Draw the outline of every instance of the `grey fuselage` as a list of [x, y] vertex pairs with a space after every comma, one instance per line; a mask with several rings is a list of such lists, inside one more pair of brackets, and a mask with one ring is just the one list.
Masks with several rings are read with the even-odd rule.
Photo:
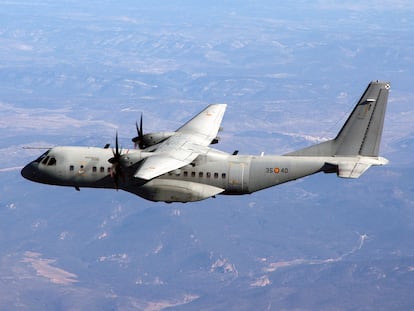
[[[213, 149], [200, 156], [191, 164], [148, 181], [137, 179], [132, 176], [139, 166], [139, 161], [147, 156], [142, 150], [124, 150], [123, 175], [118, 186], [118, 188], [133, 193], [152, 201], [179, 202], [198, 201], [219, 193], [233, 195], [247, 194], [312, 174], [319, 172], [323, 169], [326, 159], [322, 157], [272, 156], [233, 155]], [[26, 178], [38, 182], [55, 185], [76, 187], [107, 188], [115, 189], [115, 185], [112, 176], [112, 164], [107, 161], [113, 156], [112, 149], [88, 147], [55, 147], [28, 165], [22, 171], [22, 175]]]

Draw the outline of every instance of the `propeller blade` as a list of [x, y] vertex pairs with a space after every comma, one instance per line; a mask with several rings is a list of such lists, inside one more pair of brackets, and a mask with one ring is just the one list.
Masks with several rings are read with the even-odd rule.
[[140, 124], [139, 130], [138, 133], [138, 137], [139, 135], [142, 139], [143, 133], [143, 114], [141, 111]]
[[116, 152], [115, 153], [116, 156], [119, 156], [119, 152], [118, 137], [118, 133], [116, 132], [115, 147]]
[[119, 188], [119, 178], [122, 177], [123, 179], [123, 175], [120, 160], [121, 160], [122, 152], [122, 148], [119, 147], [118, 137], [118, 133], [116, 131], [115, 144], [115, 149], [112, 149], [113, 157], [109, 159], [108, 158], [108, 162], [112, 164], [111, 176], [114, 180], [115, 188], [117, 191]]
[[132, 140], [134, 143], [135, 147], [139, 146], [139, 149], [144, 149], [145, 147], [144, 140], [143, 142], [144, 137], [143, 126], [143, 113], [141, 113], [140, 121], [139, 126], [137, 121], [136, 124], [137, 136], [132, 139]]
[[136, 124], [134, 125], [136, 125], [137, 137], [140, 137], [141, 136], [140, 131], [140, 126], [139, 128], [138, 123], [136, 120]]

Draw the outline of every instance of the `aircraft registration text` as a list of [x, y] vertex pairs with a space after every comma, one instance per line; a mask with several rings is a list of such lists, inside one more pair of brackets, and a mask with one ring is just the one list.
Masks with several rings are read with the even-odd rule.
[[273, 168], [265, 168], [265, 172], [268, 174], [277, 174], [282, 173], [287, 174], [289, 171], [289, 169], [285, 167], [283, 168], [275, 167]]

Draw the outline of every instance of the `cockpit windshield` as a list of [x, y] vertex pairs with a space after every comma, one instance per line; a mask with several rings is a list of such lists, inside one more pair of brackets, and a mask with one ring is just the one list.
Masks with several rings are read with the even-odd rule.
[[47, 151], [44, 153], [38, 158], [33, 162], [39, 163], [44, 159], [45, 159], [50, 151], [49, 149], [48, 151]]
[[37, 159], [36, 158], [35, 162], [40, 163], [47, 166], [52, 166], [56, 165], [56, 158], [54, 156], [50, 156], [49, 154], [50, 150], [49, 150], [43, 154]]
[[49, 166], [57, 165], [56, 164], [56, 159], [53, 157], [51, 157], [47, 164]]
[[51, 157], [47, 156], [41, 161], [41, 165], [42, 164], [46, 165], [48, 162], [50, 158]]
[[46, 156], [40, 163], [44, 165], [51, 166], [56, 165], [56, 161], [55, 157], [51, 156]]

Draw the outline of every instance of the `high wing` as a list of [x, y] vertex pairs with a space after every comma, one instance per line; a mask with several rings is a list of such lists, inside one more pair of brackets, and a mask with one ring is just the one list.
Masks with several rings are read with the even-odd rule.
[[201, 112], [181, 127], [170, 137], [158, 145], [153, 154], [144, 160], [134, 175], [135, 178], [146, 180], [150, 180], [161, 175], [189, 164], [201, 154], [206, 153], [210, 144], [216, 137], [219, 130], [222, 119], [227, 106], [226, 104], [212, 104], [207, 107]]

